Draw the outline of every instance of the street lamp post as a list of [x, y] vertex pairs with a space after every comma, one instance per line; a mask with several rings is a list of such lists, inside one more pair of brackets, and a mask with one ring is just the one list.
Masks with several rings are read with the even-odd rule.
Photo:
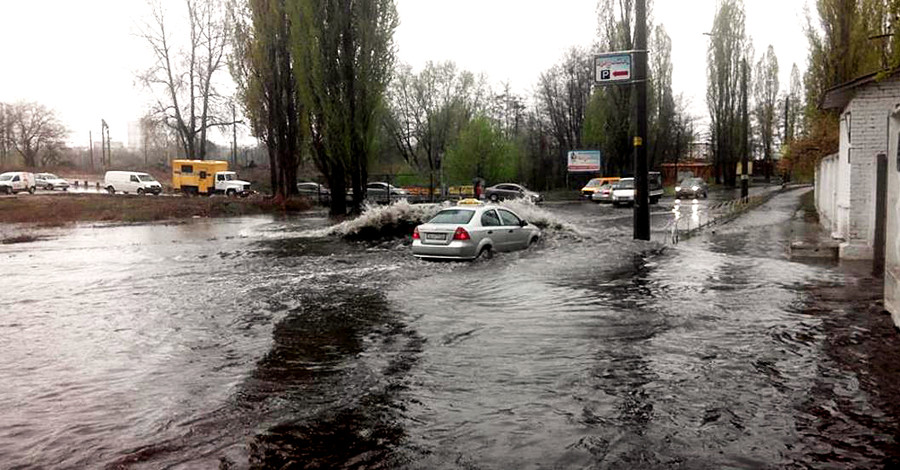
[[741, 160], [741, 199], [746, 200], [749, 195], [749, 166], [748, 162], [749, 144], [749, 134], [748, 130], [749, 124], [748, 101], [748, 67], [746, 57], [742, 61], [742, 79], [741, 83], [742, 105]]

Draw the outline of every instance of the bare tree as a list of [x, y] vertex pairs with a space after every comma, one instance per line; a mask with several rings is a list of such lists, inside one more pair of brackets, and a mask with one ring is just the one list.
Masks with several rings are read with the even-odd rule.
[[218, 93], [215, 85], [217, 73], [226, 67], [226, 55], [230, 30], [227, 26], [224, 8], [216, 0], [185, 0], [184, 4], [187, 10], [187, 38], [176, 38], [172, 33], [171, 22], [160, 0], [149, 0], [150, 18], [139, 33], [152, 50], [155, 60], [154, 64], [138, 76], [139, 81], [154, 94], [155, 101], [153, 113], [175, 132], [187, 158], [196, 159], [205, 159], [208, 130], [212, 127], [231, 124], [221, 106], [225, 100]]
[[32, 102], [18, 102], [18, 103], [6, 106], [6, 118], [9, 122], [10, 135], [9, 142], [14, 150], [22, 156], [26, 167], [37, 167], [39, 162], [39, 157], [45, 156], [48, 163], [53, 162], [53, 157], [63, 145], [64, 141], [68, 134], [67, 129], [61, 124], [54, 111], [40, 104]]
[[451, 142], [470, 119], [486, 105], [484, 80], [475, 78], [470, 72], [459, 72], [453, 62], [436, 63], [428, 62], [420, 74], [414, 74], [409, 65], [400, 66], [387, 92], [391, 114], [385, 122], [389, 132], [397, 149], [408, 163], [428, 172], [430, 179], [431, 194], [435, 188], [436, 175], [440, 173], [443, 164], [442, 158]]

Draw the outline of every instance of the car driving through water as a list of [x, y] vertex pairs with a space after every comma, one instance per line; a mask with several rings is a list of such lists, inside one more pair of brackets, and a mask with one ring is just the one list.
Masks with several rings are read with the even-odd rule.
[[415, 256], [421, 258], [472, 260], [483, 256], [490, 258], [494, 252], [513, 251], [527, 248], [537, 241], [541, 234], [539, 229], [526, 221], [508, 208], [469, 199], [461, 201], [457, 206], [443, 209], [426, 223], [416, 227], [413, 233], [412, 251]]

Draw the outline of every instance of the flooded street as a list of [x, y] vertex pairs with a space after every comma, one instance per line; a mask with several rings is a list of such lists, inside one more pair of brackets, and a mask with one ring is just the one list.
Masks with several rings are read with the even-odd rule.
[[311, 236], [329, 224], [321, 215], [277, 220], [267, 217], [191, 221], [183, 224], [61, 229], [46, 240], [0, 247], [5, 272], [0, 299], [0, 339], [5, 359], [0, 365], [0, 459], [3, 468], [767, 468], [863, 468], [899, 466], [900, 341], [888, 318], [870, 307], [881, 292], [864, 268], [790, 262], [787, 251], [796, 222], [800, 190], [784, 193], [738, 219], [677, 244], [671, 244], [672, 204], [653, 207], [653, 242], [631, 241], [631, 211], [588, 203], [548, 204], [543, 209], [564, 228], [548, 230], [536, 248], [472, 263], [439, 263], [416, 260], [401, 242], [353, 243]]

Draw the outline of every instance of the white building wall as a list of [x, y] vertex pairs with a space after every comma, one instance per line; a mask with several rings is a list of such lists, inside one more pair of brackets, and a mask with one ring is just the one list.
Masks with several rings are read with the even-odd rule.
[[[832, 237], [843, 240], [839, 255], [845, 259], [872, 259], [874, 250], [875, 203], [877, 155], [888, 151], [887, 134], [889, 117], [900, 100], [900, 80], [894, 78], [879, 82], [874, 82], [861, 86], [850, 103], [842, 112], [840, 124], [840, 150], [835, 162], [830, 158], [821, 161], [816, 171], [824, 173], [821, 177], [817, 176], [817, 182], [829, 187], [833, 193], [829, 196], [825, 194], [823, 187], [821, 198], [817, 193], [817, 203], [820, 214], [826, 215], [822, 219], [823, 225], [832, 232]], [[830, 187], [833, 182], [827, 178], [834, 178], [834, 187]]]
[[837, 169], [837, 161], [839, 158], [839, 154], [835, 154], [823, 159], [817, 167], [815, 177], [815, 198], [816, 206], [821, 224], [833, 233], [836, 229], [837, 180], [838, 176]]
[[888, 176], [887, 180], [886, 221], [886, 244], [885, 248], [884, 301], [885, 309], [891, 313], [894, 324], [900, 327], [900, 168], [898, 168], [898, 157], [900, 157], [900, 120], [897, 116], [893, 116], [890, 122], [887, 159]]

